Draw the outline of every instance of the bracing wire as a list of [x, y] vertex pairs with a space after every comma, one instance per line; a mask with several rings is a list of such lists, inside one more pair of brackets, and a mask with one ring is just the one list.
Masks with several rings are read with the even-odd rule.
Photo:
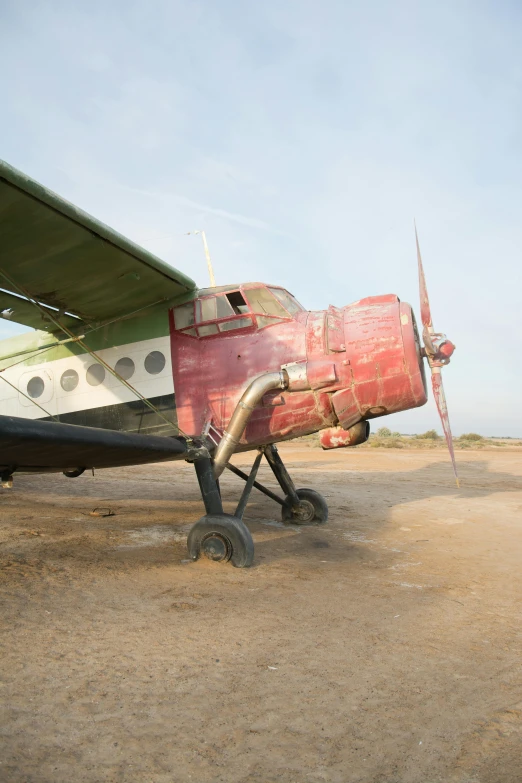
[[[111, 367], [95, 352], [86, 345], [82, 338], [76, 336], [54, 316], [52, 312], [42, 307], [21, 285], [16, 283], [0, 266], [0, 274], [3, 278], [35, 307], [41, 313], [87, 352], [109, 371], [109, 373], [118, 380], [146, 405], [151, 410], [170, 426], [174, 426], [173, 422], [163, 415], [161, 411], [146, 398], [133, 386]], [[174, 425], [177, 427], [178, 433], [190, 440], [192, 439], [180, 429], [178, 425]], [[37, 403], [19, 390], [18, 391], [24, 396], [31, 400], [48, 415], [50, 415]], [[2, 374], [1, 378], [15, 388]], [[108, 324], [103, 324], [90, 331], [95, 331], [96, 328], [101, 328]], [[56, 345], [44, 349], [47, 350]]]

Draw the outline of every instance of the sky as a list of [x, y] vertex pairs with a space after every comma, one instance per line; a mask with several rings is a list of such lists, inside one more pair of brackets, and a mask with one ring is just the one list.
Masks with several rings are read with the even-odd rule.
[[[186, 232], [205, 229], [218, 285], [256, 280], [287, 286], [308, 310], [344, 305], [367, 296], [394, 292], [420, 312], [413, 220], [417, 222], [435, 329], [446, 333], [458, 348], [443, 375], [453, 433], [522, 436], [522, 6], [519, 2], [470, 0], [352, 2], [348, 0], [219, 0], [76, 1], [0, 0], [0, 71], [3, 76], [0, 133], [0, 157], [207, 286], [208, 280], [201, 239]], [[426, 406], [375, 422], [403, 432], [442, 431], [432, 396]], [[15, 326], [0, 323], [0, 338], [12, 334]]]

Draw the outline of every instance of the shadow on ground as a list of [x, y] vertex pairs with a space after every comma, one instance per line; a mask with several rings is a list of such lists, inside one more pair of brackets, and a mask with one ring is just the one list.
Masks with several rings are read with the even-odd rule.
[[[79, 563], [124, 564], [134, 567], [179, 563], [186, 557], [185, 540], [190, 527], [204, 512], [193, 470], [185, 466], [162, 465], [152, 468], [132, 468], [119, 471], [108, 470], [70, 480], [61, 475], [17, 476], [15, 490], [3, 493], [1, 509], [7, 538], [4, 544], [4, 556], [17, 558], [36, 557], [40, 559], [77, 559]], [[298, 486], [309, 486], [323, 493], [329, 505], [330, 515], [327, 525], [288, 526], [280, 524], [280, 506], [254, 489], [244, 517], [253, 533], [256, 544], [255, 567], [288, 558], [309, 559], [328, 552], [328, 560], [339, 562], [375, 558], [369, 543], [376, 539], [390, 522], [395, 507], [438, 499], [454, 501], [458, 508], [464, 501], [522, 489], [522, 477], [510, 473], [489, 471], [488, 460], [460, 462], [458, 466], [464, 482], [460, 490], [453, 486], [445, 463], [434, 462], [415, 470], [393, 471], [358, 471], [341, 469], [335, 464], [318, 462], [293, 464], [289, 459], [290, 470]], [[221, 482], [225, 511], [233, 513], [244, 483], [228, 473]], [[90, 510], [99, 506], [110, 508], [116, 515], [104, 518], [90, 516]], [[272, 475], [266, 466], [259, 479], [276, 491]]]

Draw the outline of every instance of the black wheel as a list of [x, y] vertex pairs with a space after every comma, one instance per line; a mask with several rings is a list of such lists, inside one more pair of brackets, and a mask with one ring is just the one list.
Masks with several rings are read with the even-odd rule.
[[298, 506], [294, 507], [289, 496], [286, 497], [285, 502], [282, 508], [282, 522], [295, 524], [324, 523], [328, 520], [328, 506], [322, 495], [314, 490], [306, 488], [301, 488], [296, 490], [298, 496], [300, 501]]
[[254, 555], [254, 545], [250, 532], [244, 523], [236, 517], [226, 514], [217, 514], [202, 517], [190, 530], [187, 541], [187, 545], [189, 556], [192, 560], [197, 560], [201, 555], [218, 562], [226, 562], [231, 561], [234, 566], [239, 568], [248, 567], [252, 564]]
[[77, 468], [75, 469], [71, 469], [63, 471], [63, 475], [69, 478], [73, 478], [81, 476], [84, 472], [86, 468]]

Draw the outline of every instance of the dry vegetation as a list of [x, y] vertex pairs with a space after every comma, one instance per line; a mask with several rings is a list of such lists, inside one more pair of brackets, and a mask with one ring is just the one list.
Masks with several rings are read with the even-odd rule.
[[[376, 432], [371, 434], [369, 440], [365, 443], [351, 448], [366, 449], [370, 448], [421, 449], [429, 449], [446, 448], [445, 439], [433, 429], [421, 434], [415, 435], [403, 434], [393, 431], [386, 427], [380, 427]], [[454, 439], [454, 446], [456, 450], [479, 450], [487, 448], [522, 448], [522, 440], [508, 437], [500, 437], [488, 438], [476, 433], [466, 433]], [[296, 439], [313, 447], [320, 447], [318, 434]]]

